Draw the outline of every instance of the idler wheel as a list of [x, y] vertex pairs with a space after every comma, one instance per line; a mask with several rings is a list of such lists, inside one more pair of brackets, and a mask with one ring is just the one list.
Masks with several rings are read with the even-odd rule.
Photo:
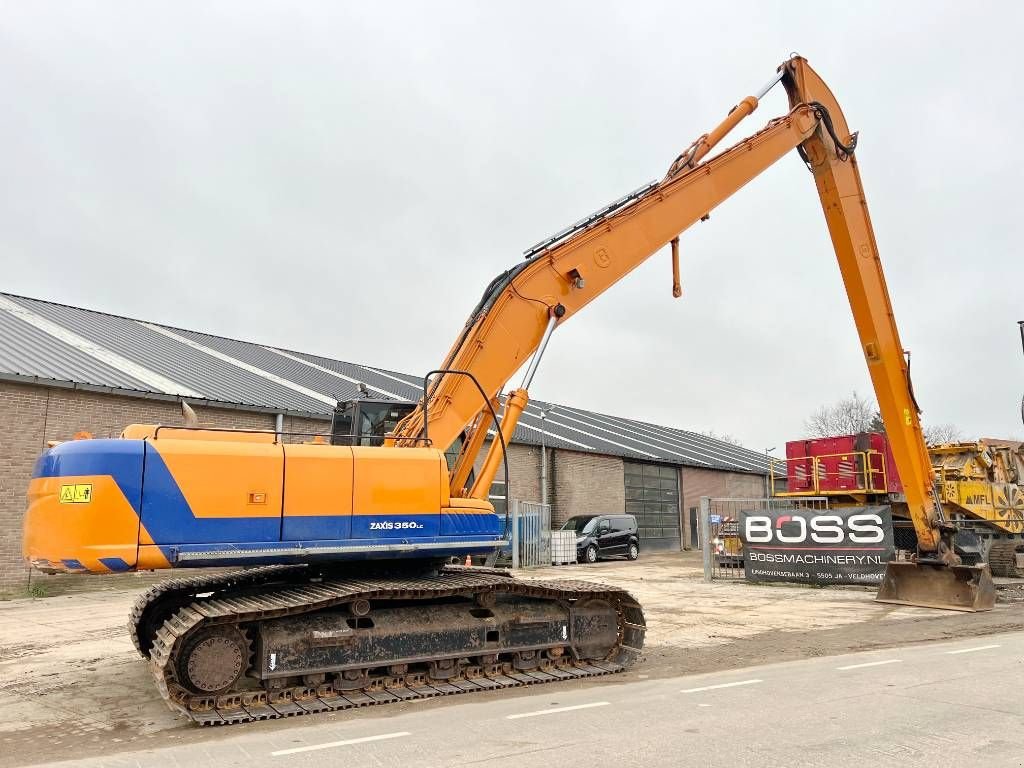
[[247, 669], [249, 660], [249, 644], [241, 631], [234, 627], [215, 627], [198, 631], [194, 637], [186, 641], [178, 665], [179, 679], [186, 687], [196, 693], [215, 695], [231, 690]]

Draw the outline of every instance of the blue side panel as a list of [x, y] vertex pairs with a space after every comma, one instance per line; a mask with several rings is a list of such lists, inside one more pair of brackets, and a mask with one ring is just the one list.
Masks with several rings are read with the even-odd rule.
[[275, 542], [280, 540], [281, 517], [196, 517], [163, 459], [154, 447], [147, 444], [145, 452], [145, 477], [142, 495], [142, 523], [156, 545], [192, 544], [245, 541], [250, 542]]
[[439, 526], [437, 514], [414, 515], [397, 514], [389, 515], [321, 516], [285, 516], [283, 527], [283, 542], [302, 542], [353, 539], [372, 539], [387, 541], [396, 539], [456, 536], [478, 536], [499, 535], [503, 532], [504, 521], [494, 514], [465, 514], [441, 515]]
[[290, 515], [285, 515], [283, 519], [282, 532], [282, 539], [286, 541], [319, 540], [339, 540], [349, 538], [351, 529], [351, 515], [302, 516]]
[[138, 514], [141, 510], [144, 445], [144, 440], [94, 439], [64, 442], [50, 449], [38, 458], [33, 473], [33, 477], [56, 477], [102, 475], [112, 476], [127, 500]]
[[61, 562], [67, 569], [72, 570], [89, 570], [77, 559], [62, 559]]
[[504, 521], [495, 514], [476, 514], [450, 513], [441, 515], [440, 535], [444, 536], [476, 534], [489, 535], [497, 535], [502, 533], [504, 526]]

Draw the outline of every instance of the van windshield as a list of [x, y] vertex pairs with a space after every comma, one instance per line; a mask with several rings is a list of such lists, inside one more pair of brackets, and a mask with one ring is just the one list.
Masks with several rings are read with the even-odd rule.
[[562, 530], [575, 530], [577, 534], [590, 534], [595, 528], [598, 516], [592, 515], [584, 515], [582, 516], [576, 516], [569, 519], [562, 525]]

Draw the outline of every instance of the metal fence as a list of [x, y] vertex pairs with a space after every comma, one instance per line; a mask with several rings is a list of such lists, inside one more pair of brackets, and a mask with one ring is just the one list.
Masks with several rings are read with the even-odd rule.
[[743, 549], [739, 534], [739, 511], [756, 511], [798, 509], [828, 510], [828, 501], [826, 497], [778, 498], [722, 498], [702, 497], [700, 506], [699, 529], [703, 558], [704, 580], [709, 582], [715, 580], [745, 578]]
[[521, 568], [551, 565], [551, 505], [515, 500], [512, 507], [511, 524], [511, 552], [513, 568]]

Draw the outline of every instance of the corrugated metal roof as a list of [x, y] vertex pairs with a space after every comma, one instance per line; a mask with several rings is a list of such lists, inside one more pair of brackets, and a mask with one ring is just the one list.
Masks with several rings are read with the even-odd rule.
[[[250, 408], [325, 417], [331, 413], [330, 400], [347, 400], [358, 396], [357, 382], [365, 383], [373, 396], [415, 400], [421, 395], [422, 377], [128, 318], [40, 300], [0, 293], [0, 376], [51, 381], [170, 396], [186, 393], [190, 398]], [[515, 431], [514, 442], [619, 456], [631, 459], [763, 474], [767, 468], [765, 455], [694, 432], [579, 409], [571, 406], [532, 400]]]
[[0, 311], [0, 370], [7, 372], [26, 374], [43, 379], [66, 381], [76, 380], [83, 383], [101, 386], [141, 390], [147, 389], [143, 382], [96, 359], [18, 318], [9, 311]]

